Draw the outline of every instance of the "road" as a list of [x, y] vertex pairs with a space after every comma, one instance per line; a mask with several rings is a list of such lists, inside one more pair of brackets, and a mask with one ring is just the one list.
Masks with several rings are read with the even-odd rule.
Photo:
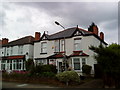
[[34, 84], [23, 83], [9, 82], [2, 82], [2, 88], [57, 88], [59, 87], [54, 87], [46, 85]]

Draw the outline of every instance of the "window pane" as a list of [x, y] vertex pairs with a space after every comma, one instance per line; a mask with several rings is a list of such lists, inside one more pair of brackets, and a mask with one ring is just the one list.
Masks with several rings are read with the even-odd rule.
[[75, 63], [74, 66], [74, 70], [80, 70], [80, 63]]
[[80, 60], [81, 59], [77, 58], [72, 59], [74, 60], [74, 70], [80, 70]]
[[57, 39], [54, 44], [55, 44], [55, 52], [59, 52], [59, 41]]
[[41, 43], [41, 53], [47, 53], [47, 44], [48, 43], [45, 42]]
[[80, 44], [81, 40], [79, 39], [76, 40], [75, 38], [74, 43], [74, 47], [75, 51], [80, 50]]
[[86, 59], [84, 58], [82, 58], [82, 65], [86, 64]]
[[64, 40], [62, 40], [61, 43], [61, 51], [64, 51]]

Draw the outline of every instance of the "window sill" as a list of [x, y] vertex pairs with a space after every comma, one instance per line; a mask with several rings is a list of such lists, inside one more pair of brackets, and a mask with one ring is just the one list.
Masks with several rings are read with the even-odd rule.
[[48, 54], [46, 53], [39, 53], [42, 54]]

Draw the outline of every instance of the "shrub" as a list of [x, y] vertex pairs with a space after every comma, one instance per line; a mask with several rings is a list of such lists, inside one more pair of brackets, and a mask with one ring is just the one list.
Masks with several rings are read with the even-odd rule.
[[26, 62], [26, 70], [28, 71], [32, 70], [33, 66], [34, 68], [34, 63], [33, 59], [28, 59]]
[[58, 80], [66, 83], [66, 85], [68, 85], [70, 81], [71, 82], [79, 83], [80, 82], [80, 78], [78, 74], [74, 71], [66, 71], [62, 72], [56, 75], [56, 76]]
[[42, 65], [41, 67], [41, 71], [44, 72], [50, 72], [57, 73], [57, 71], [56, 66], [52, 65]]
[[82, 72], [86, 74], [86, 75], [90, 75], [92, 67], [92, 66], [87, 65], [83, 65], [82, 68]]
[[46, 77], [51, 78], [49, 77], [54, 78], [55, 76], [56, 75], [52, 72], [44, 72], [40, 75], [43, 77]]
[[31, 69], [31, 74], [37, 74], [35, 73], [42, 74], [44, 72], [50, 72], [56, 74], [57, 72], [56, 66], [52, 65], [38, 65], [34, 67]]

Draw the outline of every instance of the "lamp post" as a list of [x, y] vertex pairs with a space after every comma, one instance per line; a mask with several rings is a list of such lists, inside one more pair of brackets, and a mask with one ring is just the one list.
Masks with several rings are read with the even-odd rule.
[[[65, 43], [65, 35], [64, 38], [64, 59], [65, 67], [65, 71], [67, 71], [66, 62], [66, 56]], [[62, 26], [59, 22], [55, 21], [55, 24], [60, 26], [65, 30], [64, 26]]]

